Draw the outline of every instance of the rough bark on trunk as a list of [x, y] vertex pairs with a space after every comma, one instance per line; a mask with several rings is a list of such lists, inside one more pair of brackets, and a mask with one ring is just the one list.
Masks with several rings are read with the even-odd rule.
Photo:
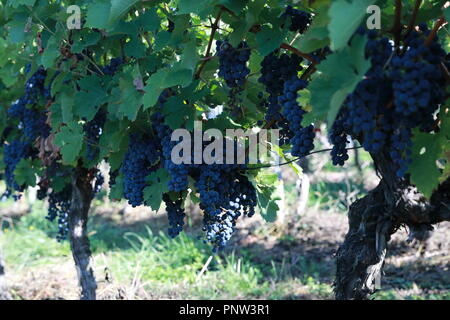
[[349, 230], [337, 253], [337, 263], [335, 287], [336, 299], [368, 299], [377, 287], [381, 277], [381, 272], [385, 257], [387, 244], [391, 236], [401, 226], [408, 226], [412, 236], [420, 239], [432, 229], [432, 225], [444, 221], [450, 221], [450, 180], [443, 183], [434, 193], [430, 200], [426, 199], [415, 187], [409, 184], [405, 180], [396, 178], [393, 165], [385, 155], [373, 156], [377, 171], [383, 178], [377, 187], [366, 196], [352, 204], [348, 212]]
[[5, 266], [4, 264], [2, 252], [0, 250], [0, 300], [10, 300], [11, 298], [6, 284], [5, 273]]
[[76, 168], [72, 178], [72, 201], [69, 216], [69, 228], [71, 249], [74, 260], [81, 289], [81, 300], [96, 300], [96, 290], [97, 286], [93, 270], [93, 265], [87, 232], [88, 214], [93, 195], [91, 182], [87, 170], [82, 168]]

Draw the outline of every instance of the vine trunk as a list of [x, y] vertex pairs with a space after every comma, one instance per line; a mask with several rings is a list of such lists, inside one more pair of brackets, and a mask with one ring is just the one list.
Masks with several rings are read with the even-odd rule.
[[88, 215], [93, 193], [92, 186], [87, 170], [83, 168], [76, 168], [72, 178], [72, 201], [69, 216], [69, 223], [70, 243], [73, 256], [81, 289], [81, 300], [96, 300], [96, 290], [97, 286], [93, 270], [93, 260], [91, 254], [87, 230]]
[[387, 245], [392, 235], [402, 226], [407, 226], [410, 232], [410, 237], [420, 240], [425, 239], [433, 228], [432, 225], [443, 221], [450, 221], [450, 179], [443, 183], [433, 194], [429, 200], [422, 195], [415, 187], [403, 179], [398, 179], [395, 174], [394, 167], [386, 153], [376, 156], [372, 155], [377, 171], [382, 178], [378, 186], [367, 195], [351, 205], [348, 213], [349, 225], [349, 230], [343, 243], [337, 251], [337, 264], [335, 286], [336, 299], [342, 300], [353, 299], [367, 299], [381, 286], [381, 273], [386, 255]]

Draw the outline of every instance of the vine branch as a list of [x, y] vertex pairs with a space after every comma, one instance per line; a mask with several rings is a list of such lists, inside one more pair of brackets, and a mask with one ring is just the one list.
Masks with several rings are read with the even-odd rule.
[[446, 21], [444, 17], [442, 15], [437, 21], [434, 26], [432, 30], [428, 36], [425, 42], [425, 46], [429, 46], [433, 40], [435, 38], [440, 27], [446, 23]]
[[316, 69], [315, 64], [311, 64], [303, 73], [301, 76], [302, 81], [303, 80], [306, 80], [313, 74], [317, 71], [317, 67]]
[[422, 0], [416, 0], [415, 6], [413, 12], [412, 17], [408, 26], [406, 35], [407, 35], [411, 32], [414, 27], [418, 12], [419, 9], [422, 2]]
[[214, 22], [211, 26], [211, 32], [207, 48], [204, 59], [202, 61], [200, 66], [195, 75], [195, 79], [201, 78], [200, 77], [201, 73], [203, 70], [206, 64], [209, 60], [208, 58], [210, 57], [212, 45], [216, 31], [219, 29], [219, 23], [223, 12], [223, 8], [222, 6], [216, 17]]
[[401, 34], [401, 20], [402, 4], [401, 0], [396, 0], [395, 9], [395, 19], [393, 31], [394, 33], [394, 42], [396, 47], [398, 48], [400, 44]]
[[289, 51], [301, 57], [306, 59], [315, 65], [317, 62], [311, 55], [304, 53], [297, 49], [286, 43], [282, 43], [280, 47]]

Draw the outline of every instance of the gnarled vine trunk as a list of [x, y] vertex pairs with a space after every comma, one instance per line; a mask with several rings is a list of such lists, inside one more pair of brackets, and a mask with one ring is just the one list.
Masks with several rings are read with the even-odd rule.
[[97, 286], [93, 270], [93, 264], [87, 231], [88, 214], [93, 195], [92, 186], [87, 170], [83, 168], [76, 168], [72, 178], [72, 201], [69, 216], [69, 228], [71, 249], [74, 260], [81, 289], [81, 300], [96, 300], [96, 290]]
[[10, 300], [11, 298], [6, 284], [5, 273], [5, 267], [1, 250], [0, 251], [0, 300]]
[[400, 226], [405, 225], [409, 228], [411, 235], [419, 239], [424, 238], [434, 224], [444, 221], [450, 221], [450, 180], [446, 181], [435, 191], [430, 200], [426, 199], [415, 187], [409, 184], [405, 180], [396, 178], [394, 167], [386, 155], [373, 156], [377, 171], [381, 175], [382, 179], [378, 186], [363, 198], [358, 200], [350, 206], [348, 215], [349, 223], [349, 230], [337, 253], [337, 263], [335, 287], [336, 299], [367, 299], [374, 292], [381, 277], [381, 272], [386, 254], [386, 248], [392, 234], [396, 232]]

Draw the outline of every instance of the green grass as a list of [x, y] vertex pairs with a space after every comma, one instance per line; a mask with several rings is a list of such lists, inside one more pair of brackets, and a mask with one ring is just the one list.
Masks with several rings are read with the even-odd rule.
[[[182, 234], [175, 239], [170, 239], [163, 231], [153, 231], [146, 222], [132, 233], [128, 228], [109, 222], [96, 215], [89, 226], [90, 231], [95, 230], [90, 237], [92, 250], [97, 267], [108, 268], [115, 282], [125, 286], [130, 285], [137, 280], [144, 285], [145, 289], [164, 298], [167, 292], [177, 292], [184, 295], [179, 298], [200, 299], [209, 299], [262, 298], [279, 299], [291, 297], [296, 286], [309, 286], [313, 294], [325, 296], [332, 290], [311, 276], [305, 276], [296, 280], [278, 264], [258, 264], [252, 258], [252, 254], [247, 250], [223, 253], [215, 256], [202, 276], [198, 277], [200, 271], [211, 254], [211, 248], [194, 234]], [[55, 240], [56, 226], [45, 219], [46, 212], [41, 204], [34, 211], [14, 222], [13, 227], [4, 227], [1, 241], [8, 269], [26, 274], [38, 269], [42, 270], [51, 265], [62, 265], [72, 259], [68, 242], [59, 243]]]
[[[328, 299], [332, 298], [332, 273], [324, 262], [302, 256], [294, 262], [283, 256], [271, 256], [269, 252], [262, 248], [246, 247], [224, 252], [214, 257], [203, 275], [199, 278], [199, 273], [211, 254], [211, 247], [203, 243], [196, 233], [183, 233], [175, 239], [169, 238], [164, 231], [152, 229], [154, 220], [140, 221], [132, 225], [122, 225], [102, 215], [91, 215], [89, 226], [90, 240], [95, 263], [97, 280], [104, 283], [103, 276], [106, 269], [111, 276], [116, 286], [131, 288], [139, 286], [147, 295], [141, 293], [127, 296], [128, 298], [157, 299], [177, 298], [182, 299], [304, 299], [317, 298]], [[45, 219], [46, 212], [44, 206], [38, 203], [32, 213], [23, 216], [12, 224], [4, 223], [0, 243], [4, 250], [8, 273], [16, 273], [19, 282], [30, 274], [45, 274], [46, 270], [51, 268], [52, 272], [58, 272], [58, 268], [71, 268], [72, 258], [68, 241], [59, 244], [55, 239], [57, 226]], [[378, 299], [450, 299], [448, 290], [440, 290], [438, 283], [420, 284], [420, 291], [425, 293], [419, 295], [408, 292], [418, 292], [414, 283], [392, 281], [396, 288], [379, 291], [373, 298]], [[294, 237], [286, 235], [278, 240], [287, 247], [298, 245]], [[65, 274], [76, 274], [74, 269], [66, 269]]]
[[3, 228], [3, 234], [1, 244], [4, 248], [6, 261], [15, 267], [20, 269], [48, 264], [53, 262], [57, 259], [63, 257], [71, 257], [70, 247], [68, 243], [58, 243], [55, 239], [57, 229], [56, 225], [45, 219], [46, 213], [42, 207], [39, 206], [30, 214], [24, 216], [15, 224]]
[[450, 292], [437, 293], [425, 294], [412, 294], [400, 295], [397, 290], [392, 289], [376, 292], [373, 297], [376, 300], [450, 300]]

